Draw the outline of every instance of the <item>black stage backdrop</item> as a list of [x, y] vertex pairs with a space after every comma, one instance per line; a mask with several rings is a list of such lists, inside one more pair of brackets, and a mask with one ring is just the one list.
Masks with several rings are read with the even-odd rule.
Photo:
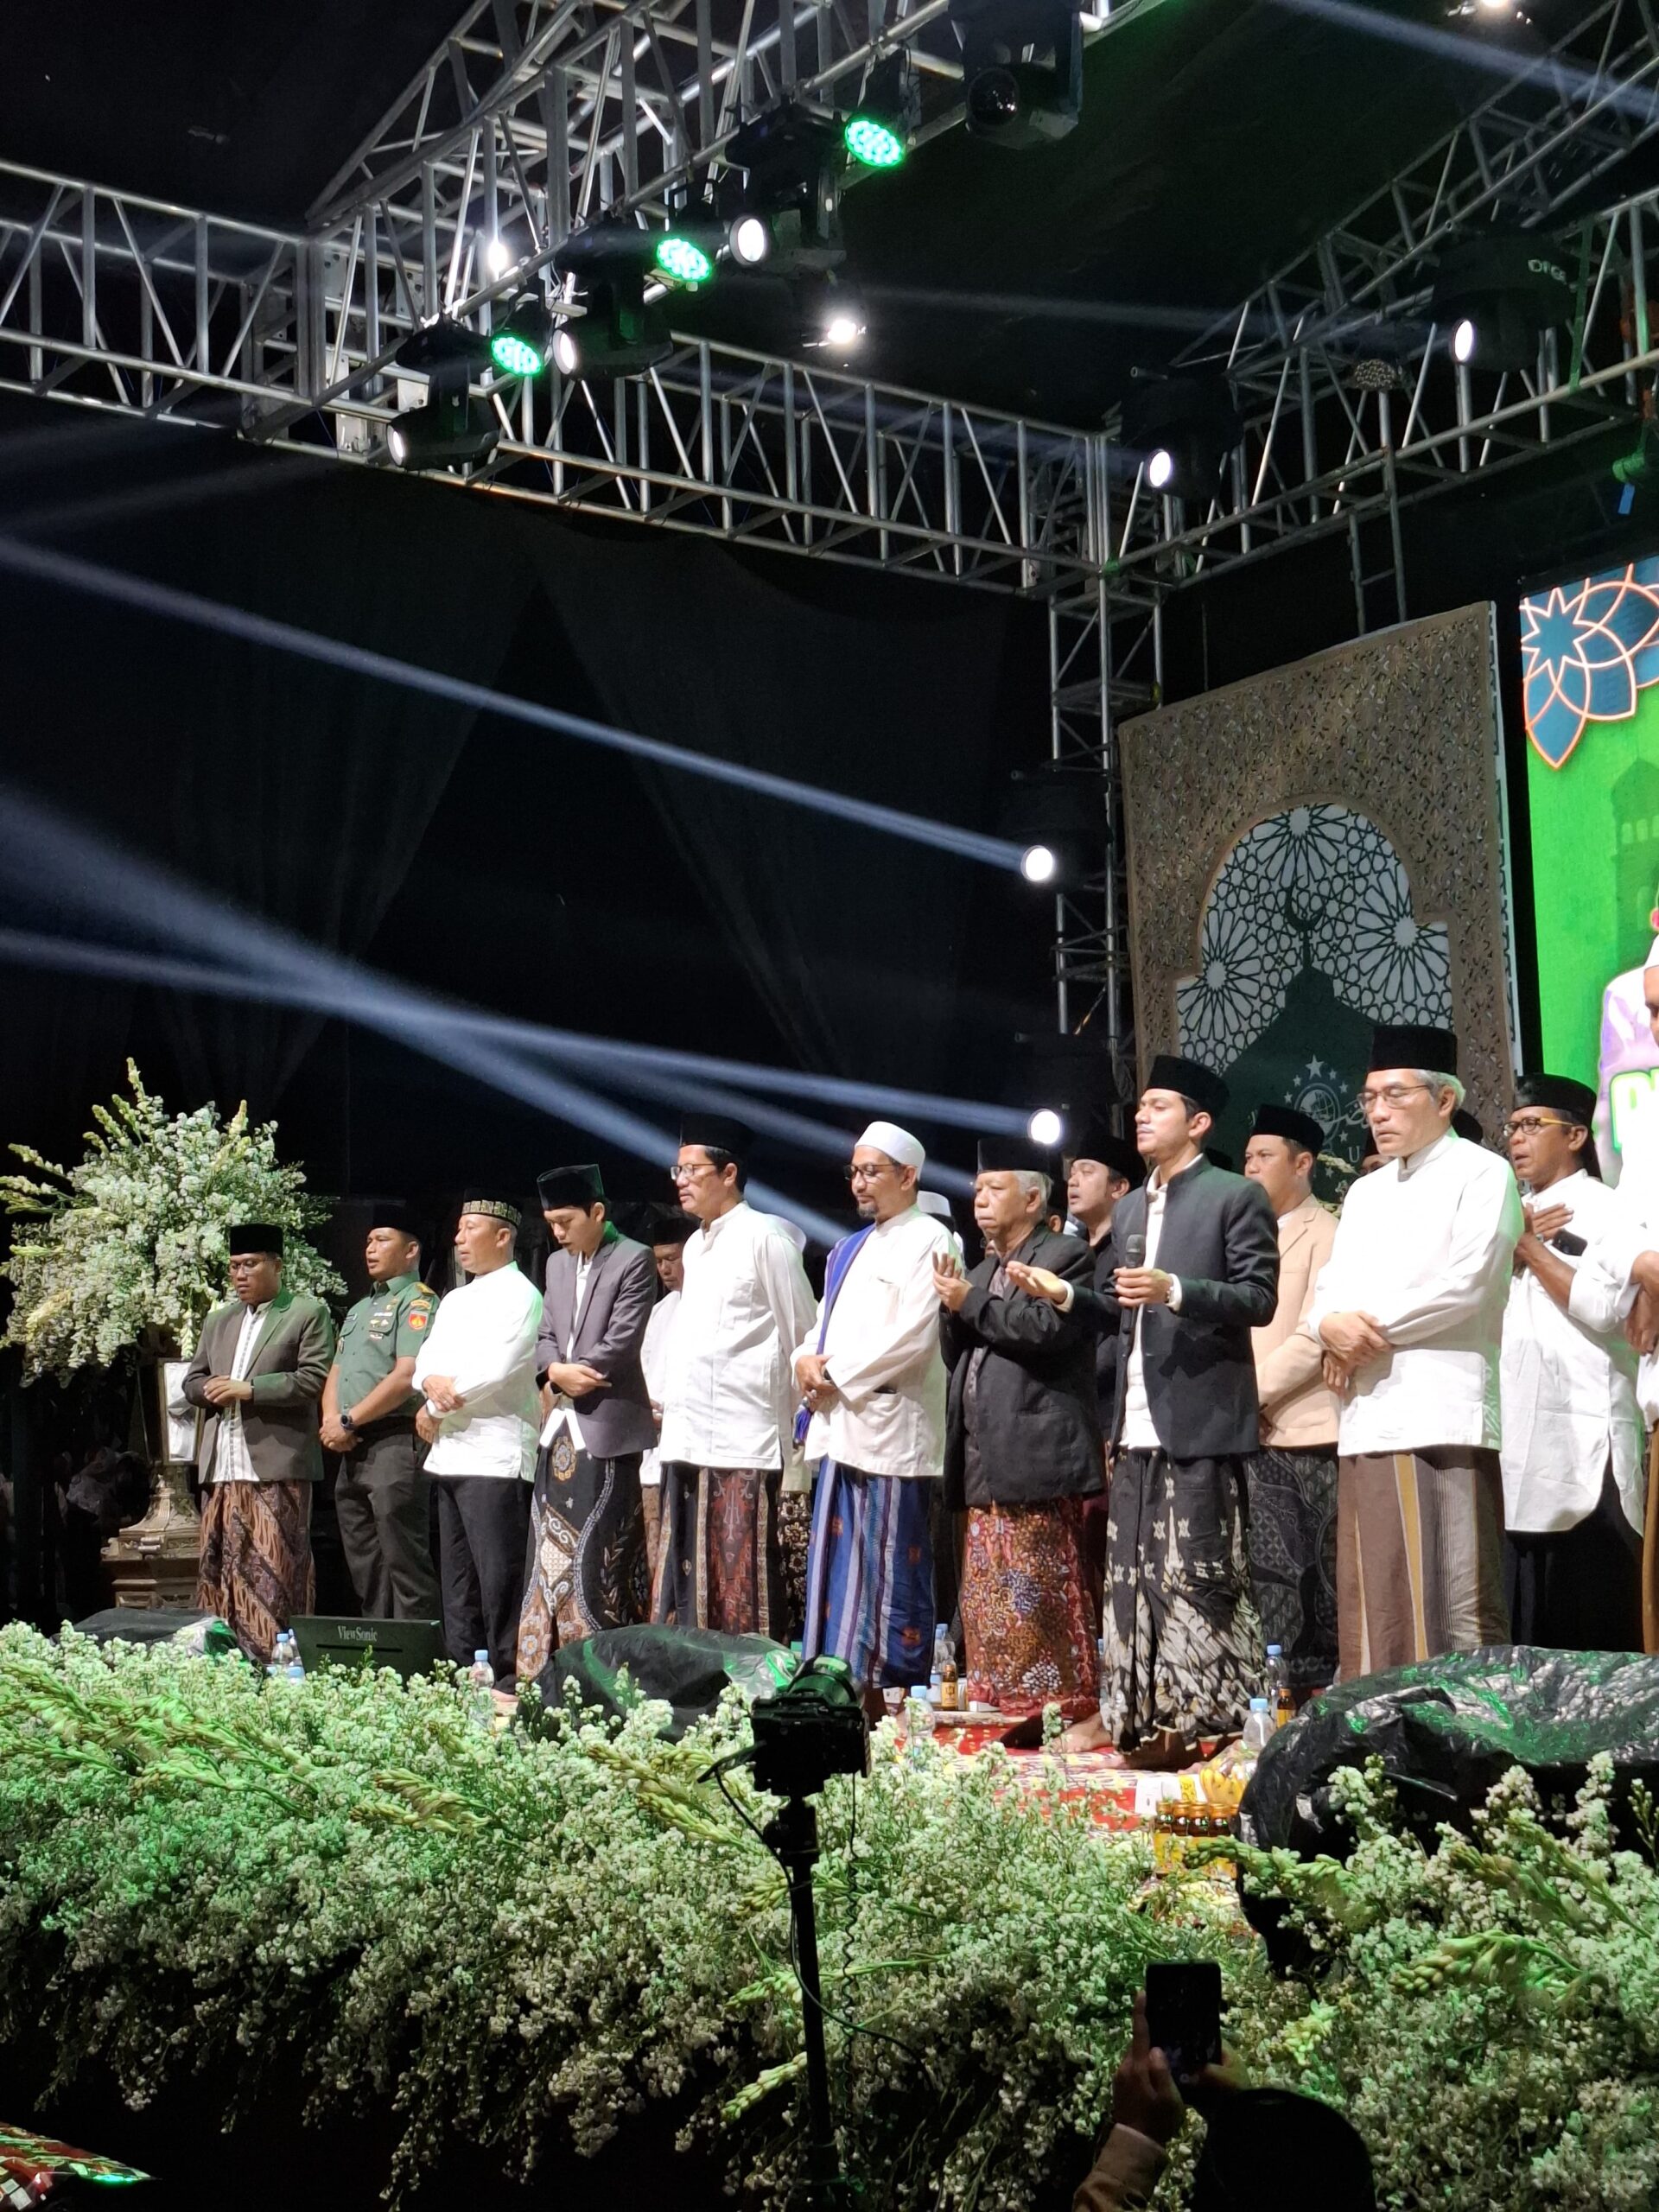
[[[0, 784], [330, 951], [492, 1010], [606, 1035], [971, 1096], [1000, 1096], [1014, 1032], [1046, 1026], [1046, 912], [1017, 885], [967, 862], [299, 658], [39, 585], [1, 578]], [[1041, 611], [937, 583], [863, 575], [621, 524], [606, 525], [198, 433], [0, 402], [0, 516], [11, 534], [358, 645], [706, 752], [972, 827], [992, 826], [1007, 772], [1046, 753], [1046, 650]], [[397, 1043], [308, 1013], [55, 974], [0, 958], [5, 1006], [0, 1135], [74, 1155], [92, 1101], [118, 1088], [129, 1052], [172, 1106], [247, 1099], [324, 1192], [440, 1196], [474, 1174], [528, 1181], [554, 1157], [599, 1157], [622, 1190], [664, 1189], [658, 1170]], [[0, 874], [0, 926], [111, 938], [111, 924], [86, 918], [85, 883], [44, 855], [22, 872]], [[773, 1146], [759, 1163], [774, 1181], [830, 1206], [823, 1168]]]

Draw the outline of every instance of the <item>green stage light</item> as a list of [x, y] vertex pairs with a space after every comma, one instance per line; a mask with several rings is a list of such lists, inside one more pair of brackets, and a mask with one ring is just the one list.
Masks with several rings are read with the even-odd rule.
[[507, 376], [530, 378], [541, 374], [548, 362], [553, 333], [550, 313], [537, 290], [531, 289], [522, 293], [512, 302], [489, 340], [490, 359], [499, 373]]
[[863, 165], [878, 170], [895, 168], [905, 161], [906, 150], [903, 138], [886, 123], [866, 114], [855, 114], [845, 124], [842, 140], [849, 155]]
[[545, 365], [545, 353], [511, 330], [503, 329], [493, 336], [491, 345], [492, 359], [497, 369], [505, 375], [524, 377], [538, 375]]
[[670, 232], [658, 241], [655, 248], [655, 260], [659, 270], [675, 283], [694, 286], [707, 281], [713, 273], [713, 264], [709, 256], [690, 238]]

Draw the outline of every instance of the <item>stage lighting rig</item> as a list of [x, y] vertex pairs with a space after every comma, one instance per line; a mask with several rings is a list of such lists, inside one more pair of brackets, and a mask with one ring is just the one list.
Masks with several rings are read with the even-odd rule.
[[1122, 405], [1122, 443], [1142, 455], [1147, 481], [1153, 492], [1185, 499], [1207, 499], [1215, 493], [1222, 465], [1242, 435], [1242, 421], [1224, 378], [1180, 377], [1166, 378], [1140, 378], [1132, 386]]
[[831, 119], [788, 102], [755, 117], [734, 135], [728, 152], [728, 167], [717, 185], [715, 206], [731, 256], [741, 265], [756, 268], [763, 264], [779, 275], [823, 274], [840, 265], [846, 257], [840, 217], [842, 135]]
[[968, 131], [988, 143], [1017, 149], [1048, 143], [1069, 133], [1079, 120], [1082, 96], [1082, 30], [1078, 0], [950, 0], [950, 17], [962, 38]]
[[438, 317], [410, 332], [392, 357], [399, 371], [427, 379], [429, 397], [424, 405], [398, 413], [387, 428], [386, 444], [389, 456], [398, 467], [411, 470], [474, 465], [489, 457], [499, 437], [499, 423], [491, 405], [469, 397], [470, 378], [493, 365], [490, 341], [484, 334], [449, 317]]
[[842, 125], [842, 142], [848, 154], [861, 166], [878, 171], [900, 166], [906, 156], [910, 135], [919, 116], [918, 92], [907, 56], [900, 51], [869, 69], [861, 94]]
[[1073, 887], [1100, 870], [1108, 831], [1104, 809], [1105, 783], [1097, 769], [1047, 764], [1036, 772], [1014, 775], [1013, 793], [1003, 808], [998, 832], [1020, 849], [1020, 874], [1033, 888], [1061, 891]]
[[856, 351], [866, 335], [867, 323], [862, 300], [855, 289], [828, 275], [817, 283], [804, 283], [798, 288], [803, 348], [844, 356]]
[[538, 292], [528, 289], [512, 302], [502, 322], [492, 334], [488, 346], [493, 364], [499, 374], [531, 378], [543, 373], [550, 355], [553, 334], [552, 316]]
[[1528, 368], [1535, 365], [1539, 336], [1547, 329], [1572, 325], [1577, 315], [1577, 284], [1566, 257], [1552, 240], [1532, 233], [1484, 230], [1452, 245], [1440, 257], [1429, 308], [1436, 324], [1449, 330], [1452, 356], [1459, 365], [1504, 369]]
[[563, 323], [552, 338], [551, 359], [563, 376], [607, 379], [640, 373], [664, 360], [673, 349], [667, 314], [660, 297], [646, 302], [646, 282], [662, 277], [657, 251], [669, 238], [690, 242], [681, 232], [658, 233], [622, 222], [601, 222], [574, 232], [558, 249], [555, 264], [584, 310], [581, 321]]
[[1023, 1106], [1034, 1098], [1046, 1102], [1030, 1113], [1026, 1129], [1029, 1141], [1048, 1151], [1069, 1155], [1079, 1132], [1090, 1123], [1116, 1119], [1135, 1080], [1132, 1067], [1126, 1083], [1119, 1063], [1123, 1044], [1087, 1027], [1077, 1033], [1020, 1033], [1014, 1038], [1005, 1095], [1010, 1102]]

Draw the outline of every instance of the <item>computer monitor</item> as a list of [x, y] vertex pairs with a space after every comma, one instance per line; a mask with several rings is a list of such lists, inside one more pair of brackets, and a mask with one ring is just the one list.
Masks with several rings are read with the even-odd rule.
[[385, 1620], [345, 1617], [298, 1616], [290, 1621], [302, 1664], [308, 1670], [323, 1664], [389, 1667], [404, 1678], [430, 1672], [435, 1662], [444, 1656], [441, 1624], [437, 1620]]

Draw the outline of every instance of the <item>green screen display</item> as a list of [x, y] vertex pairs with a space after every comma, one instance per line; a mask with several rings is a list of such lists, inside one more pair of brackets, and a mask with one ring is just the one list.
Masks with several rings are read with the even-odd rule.
[[1521, 607], [1528, 776], [1543, 1066], [1599, 1089], [1598, 1141], [1605, 1163], [1615, 1173], [1652, 1149], [1652, 1164], [1659, 1169], [1659, 1051], [1649, 1024], [1643, 981], [1659, 911], [1659, 558], [1566, 584], [1522, 601]]

